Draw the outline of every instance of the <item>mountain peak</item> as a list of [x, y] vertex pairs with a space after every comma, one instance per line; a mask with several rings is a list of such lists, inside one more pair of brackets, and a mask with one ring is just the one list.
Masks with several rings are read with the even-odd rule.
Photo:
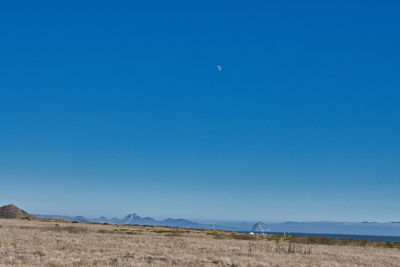
[[135, 213], [130, 213], [132, 214], [128, 214], [123, 218], [127, 219], [131, 219], [133, 220], [139, 218], [141, 217], [139, 216]]
[[261, 222], [257, 222], [254, 226], [253, 225], [252, 232], [266, 232], [270, 231], [269, 227], [265, 224]]

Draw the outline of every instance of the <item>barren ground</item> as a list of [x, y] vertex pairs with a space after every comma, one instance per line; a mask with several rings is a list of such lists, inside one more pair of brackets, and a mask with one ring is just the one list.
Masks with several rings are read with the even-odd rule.
[[262, 237], [223, 231], [183, 229], [166, 227], [124, 226], [76, 223], [48, 220], [0, 219], [0, 266], [16, 265], [21, 266], [145, 266], [169, 266], [173, 265], [186, 266], [400, 266], [400, 249], [396, 247], [383, 247], [376, 243], [329, 245], [292, 241], [280, 239], [276, 237]]

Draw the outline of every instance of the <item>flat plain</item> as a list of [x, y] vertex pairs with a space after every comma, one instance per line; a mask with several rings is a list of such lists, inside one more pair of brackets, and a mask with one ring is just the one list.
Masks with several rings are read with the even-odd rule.
[[399, 244], [346, 240], [268, 236], [243, 234], [225, 231], [188, 229], [165, 227], [90, 224], [51, 220], [29, 219], [0, 219], [0, 266], [145, 266], [302, 266], [400, 266], [400, 251]]

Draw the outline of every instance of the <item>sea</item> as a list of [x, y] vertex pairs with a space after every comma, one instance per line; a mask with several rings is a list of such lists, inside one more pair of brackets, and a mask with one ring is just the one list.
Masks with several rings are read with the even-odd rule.
[[[263, 232], [265, 233], [254, 232], [255, 234], [276, 235], [285, 235], [283, 234], [294, 236], [306, 236], [311, 237], [315, 236], [332, 238], [349, 239], [354, 239], [370, 241], [391, 242], [400, 242], [400, 236], [392, 236], [370, 235], [360, 235], [340, 234], [336, 234], [314, 233], [295, 233], [289, 232], [291, 233], [285, 232], [287, 233], [281, 232]], [[240, 232], [243, 233], [252, 233], [247, 231], [245, 232]]]

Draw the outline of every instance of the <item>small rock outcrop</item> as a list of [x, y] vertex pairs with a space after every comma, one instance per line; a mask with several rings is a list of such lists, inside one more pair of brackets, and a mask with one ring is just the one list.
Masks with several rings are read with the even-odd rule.
[[270, 231], [269, 227], [265, 224], [261, 222], [257, 222], [254, 226], [253, 225], [252, 232], [268, 232]]
[[8, 204], [10, 205], [7, 205], [0, 207], [0, 218], [31, 218], [34, 216], [32, 216], [23, 210], [19, 208], [12, 204]]

